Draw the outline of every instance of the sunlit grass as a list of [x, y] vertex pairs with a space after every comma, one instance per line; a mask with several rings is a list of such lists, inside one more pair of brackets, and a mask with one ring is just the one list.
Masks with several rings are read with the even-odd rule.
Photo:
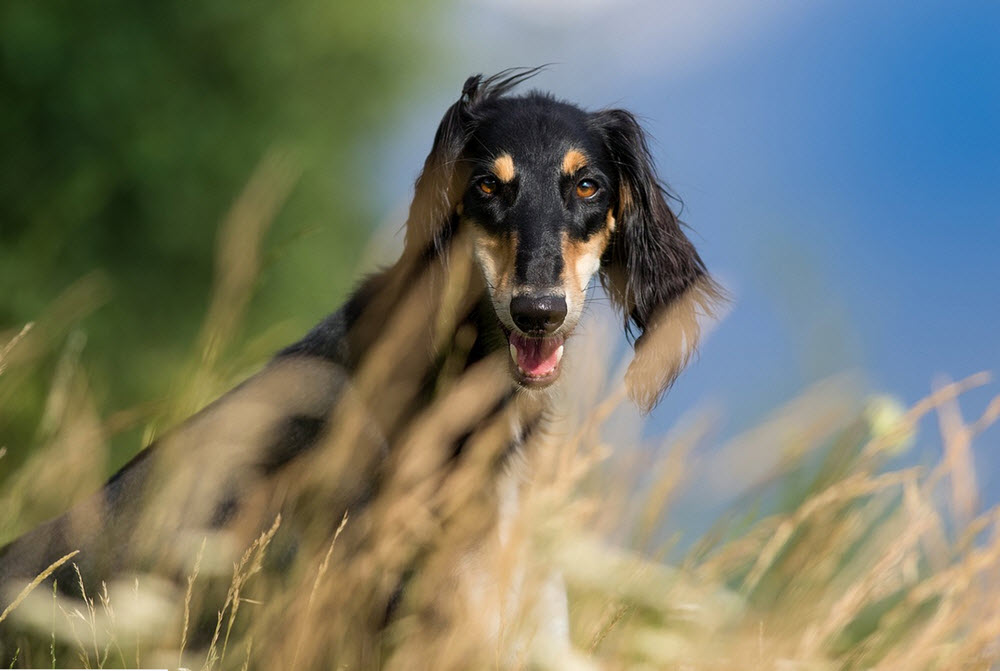
[[[726, 445], [712, 445], [711, 419], [694, 412], [654, 456], [636, 447], [639, 432], [619, 375], [593, 366], [567, 370], [565, 408], [544, 449], [527, 457], [534, 478], [502, 542], [485, 543], [481, 578], [495, 588], [481, 609], [448, 602], [442, 611], [452, 615], [429, 623], [428, 609], [447, 600], [455, 579], [450, 561], [476, 526], [490, 447], [475, 452], [447, 480], [438, 479], [433, 445], [456, 428], [454, 405], [437, 405], [415, 426], [381, 493], [361, 510], [331, 513], [330, 482], [364, 473], [365, 462], [345, 461], [338, 449], [364, 432], [364, 409], [337, 409], [345, 429], [288, 479], [297, 492], [277, 516], [265, 501], [254, 528], [191, 534], [178, 544], [180, 560], [165, 574], [122, 574], [116, 581], [88, 585], [78, 570], [78, 585], [46, 588], [56, 563], [29, 583], [0, 594], [0, 662], [13, 668], [83, 666], [88, 668], [990, 669], [1000, 656], [1000, 508], [980, 510], [970, 451], [973, 442], [1000, 415], [1000, 396], [977, 419], [964, 422], [956, 409], [963, 391], [990, 383], [988, 374], [944, 385], [908, 411], [887, 396], [856, 399], [857, 389], [841, 379], [820, 383]], [[107, 436], [127, 421], [148, 421], [147, 413], [96, 416], [75, 340], [60, 338], [92, 294], [85, 291], [0, 344], [0, 401], [8, 400], [43, 350], [64, 343], [62, 363], [52, 376], [50, 407], [39, 430], [41, 449], [18, 468], [1, 494], [0, 540], [25, 531], [24, 515], [55, 514], [97, 487], [105, 474]], [[250, 235], [251, 257], [294, 172], [272, 157], [261, 169], [285, 176], [277, 181], [258, 176], [238, 203], [220, 245], [217, 293], [197, 347], [190, 387], [166, 414], [208, 402], [229, 381], [216, 367], [219, 348], [235, 333], [253, 283], [231, 241]], [[709, 473], [743, 488], [732, 492], [735, 503], [695, 542], [683, 518], [670, 509], [683, 488], [707, 474], [693, 465], [693, 453], [713, 455]], [[545, 580], [555, 570], [566, 580], [570, 601], [572, 653], [551, 644], [532, 615], [549, 597]], [[939, 416], [941, 460], [931, 468], [892, 465], [903, 462], [926, 414]], [[358, 641], [380, 632], [376, 605], [419, 558], [420, 576], [411, 580], [397, 619], [376, 643]], [[480, 386], [477, 377], [448, 381], [441, 393], [463, 399], [464, 410], [490, 401], [467, 394]], [[568, 356], [600, 361], [600, 329]], [[374, 378], [393, 374], [391, 341]], [[106, 541], [142, 545], [142, 537]]]

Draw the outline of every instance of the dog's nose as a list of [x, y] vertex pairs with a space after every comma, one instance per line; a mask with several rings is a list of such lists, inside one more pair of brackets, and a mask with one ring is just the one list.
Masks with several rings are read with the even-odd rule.
[[557, 295], [548, 295], [544, 296], [520, 296], [512, 298], [510, 305], [511, 316], [517, 327], [527, 334], [539, 335], [552, 333], [561, 326], [567, 314], [567, 305], [564, 297]]

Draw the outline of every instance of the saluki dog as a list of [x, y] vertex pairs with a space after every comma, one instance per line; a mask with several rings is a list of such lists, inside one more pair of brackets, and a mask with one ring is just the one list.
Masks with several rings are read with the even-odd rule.
[[[247, 381], [141, 452], [90, 499], [0, 551], [0, 582], [19, 586], [70, 551], [84, 579], [101, 580], [141, 570], [182, 578], [207, 537], [214, 551], [234, 557], [281, 514], [281, 532], [270, 539], [271, 573], [295, 576], [295, 557], [320, 557], [346, 510], [351, 516], [335, 549], [340, 590], [330, 590], [322, 620], [339, 632], [392, 631], [392, 622], [421, 623], [425, 633], [456, 613], [440, 605], [440, 596], [477, 577], [476, 559], [488, 551], [527, 476], [524, 458], [541, 443], [570, 338], [579, 323], [592, 280], [599, 279], [636, 347], [626, 380], [631, 399], [649, 410], [676, 378], [699, 340], [698, 317], [710, 313], [722, 295], [668, 203], [670, 197], [657, 175], [644, 131], [631, 113], [620, 109], [587, 111], [543, 93], [514, 94], [513, 89], [537, 70], [521, 69], [467, 79], [459, 100], [446, 111], [418, 180], [407, 220], [404, 251], [396, 264], [367, 278], [339, 309]], [[565, 597], [555, 588], [543, 593], [542, 625], [565, 637]], [[328, 638], [327, 660], [345, 660], [354, 635], [341, 633]], [[290, 606], [272, 622], [276, 632], [295, 618]], [[431, 571], [449, 556], [457, 570]], [[421, 584], [424, 572], [447, 577]], [[75, 573], [59, 584], [75, 585]]]

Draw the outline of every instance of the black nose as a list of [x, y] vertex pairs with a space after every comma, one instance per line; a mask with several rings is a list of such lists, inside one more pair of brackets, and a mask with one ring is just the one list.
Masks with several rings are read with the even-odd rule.
[[548, 295], [546, 296], [520, 296], [512, 298], [510, 305], [510, 311], [512, 319], [519, 329], [528, 334], [542, 335], [551, 333], [561, 326], [567, 314], [567, 306], [564, 296]]

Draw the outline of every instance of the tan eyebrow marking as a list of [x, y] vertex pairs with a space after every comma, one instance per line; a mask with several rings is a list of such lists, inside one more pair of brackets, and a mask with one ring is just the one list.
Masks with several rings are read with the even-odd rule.
[[586, 165], [587, 161], [586, 156], [580, 151], [574, 148], [569, 150], [563, 157], [562, 166], [562, 170], [563, 174], [570, 175]]
[[493, 170], [498, 179], [504, 182], [509, 182], [513, 180], [515, 175], [515, 168], [513, 160], [510, 154], [503, 154], [495, 159], [493, 163]]

